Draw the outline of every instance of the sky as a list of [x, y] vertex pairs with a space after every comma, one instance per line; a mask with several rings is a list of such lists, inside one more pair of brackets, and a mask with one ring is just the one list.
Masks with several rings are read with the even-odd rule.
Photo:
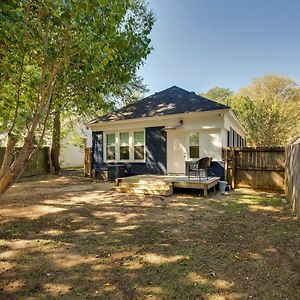
[[204, 92], [213, 87], [217, 86], [231, 88], [234, 92], [249, 84], [253, 79], [269, 73], [277, 73], [290, 77], [300, 84], [300, 0], [149, 0], [149, 8], [153, 10], [156, 20], [151, 35], [153, 49], [139, 72], [148, 88], [150, 94], [175, 85], [196, 93]]

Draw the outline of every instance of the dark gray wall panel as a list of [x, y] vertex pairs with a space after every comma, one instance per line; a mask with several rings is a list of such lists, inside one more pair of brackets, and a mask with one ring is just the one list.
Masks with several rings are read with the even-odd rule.
[[93, 160], [92, 164], [93, 168], [97, 171], [99, 171], [102, 166], [103, 168], [103, 131], [98, 131], [96, 132], [92, 132], [92, 146]]
[[126, 167], [129, 175], [134, 175], [145, 174], [149, 173], [148, 170], [146, 163], [136, 163], [132, 162], [130, 163], [126, 163]]
[[[138, 174], [166, 174], [167, 170], [167, 147], [166, 132], [163, 130], [164, 126], [160, 126], [158, 127], [152, 127], [146, 128], [145, 136], [146, 148], [146, 162], [142, 163], [138, 162], [124, 163], [126, 166], [129, 174], [133, 175]], [[93, 132], [93, 142], [92, 146], [93, 154], [93, 168], [97, 171], [106, 166], [106, 163], [103, 162], [103, 134], [102, 130], [97, 132]]]
[[148, 173], [153, 174], [166, 174], [167, 170], [167, 144], [166, 131], [163, 130], [164, 126], [160, 126], [158, 127], [150, 127], [146, 128], [146, 150], [147, 148], [146, 155], [146, 166]]

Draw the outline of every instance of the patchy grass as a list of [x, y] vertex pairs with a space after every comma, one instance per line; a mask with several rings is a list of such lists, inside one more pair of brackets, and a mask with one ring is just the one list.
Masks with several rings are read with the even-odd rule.
[[88, 179], [43, 176], [35, 180], [19, 183], [10, 190], [2, 200], [0, 211], [0, 299], [197, 299], [299, 299], [300, 272], [300, 228], [280, 195], [244, 190], [233, 191], [228, 197], [217, 194], [207, 199], [193, 195], [176, 195], [168, 198], [135, 196], [114, 193], [110, 191], [111, 183], [98, 183]]

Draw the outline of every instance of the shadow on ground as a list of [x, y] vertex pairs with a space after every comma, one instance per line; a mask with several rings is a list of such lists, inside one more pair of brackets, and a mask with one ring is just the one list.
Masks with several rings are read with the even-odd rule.
[[76, 178], [46, 176], [38, 180], [19, 183], [8, 192], [1, 204], [0, 255], [0, 299], [49, 299], [53, 298], [68, 299], [261, 299], [295, 299], [299, 298], [300, 274], [300, 229], [280, 195], [242, 190], [234, 192], [228, 197], [217, 195], [207, 199], [193, 195], [177, 195], [168, 198], [133, 196], [110, 192], [111, 184]]

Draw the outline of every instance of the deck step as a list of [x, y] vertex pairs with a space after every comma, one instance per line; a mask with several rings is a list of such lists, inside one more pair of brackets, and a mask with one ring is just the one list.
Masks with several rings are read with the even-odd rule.
[[164, 181], [165, 180], [149, 179], [139, 179], [127, 177], [125, 178], [120, 178], [116, 179], [116, 182], [120, 185], [121, 183], [136, 184], [147, 185], [158, 186], [156, 185], [163, 186], [171, 186], [172, 184], [172, 182]]
[[113, 188], [116, 192], [133, 194], [146, 195], [154, 195], [169, 196], [173, 194], [173, 190], [171, 186], [168, 190], [164, 189], [159, 189], [135, 188], [130, 188], [119, 186], [117, 186]]
[[129, 188], [139, 188], [146, 189], [163, 190], [167, 190], [171, 188], [172, 186], [170, 183], [169, 185], [163, 184], [152, 184], [138, 183], [134, 183], [120, 182], [118, 186], [120, 187]]

